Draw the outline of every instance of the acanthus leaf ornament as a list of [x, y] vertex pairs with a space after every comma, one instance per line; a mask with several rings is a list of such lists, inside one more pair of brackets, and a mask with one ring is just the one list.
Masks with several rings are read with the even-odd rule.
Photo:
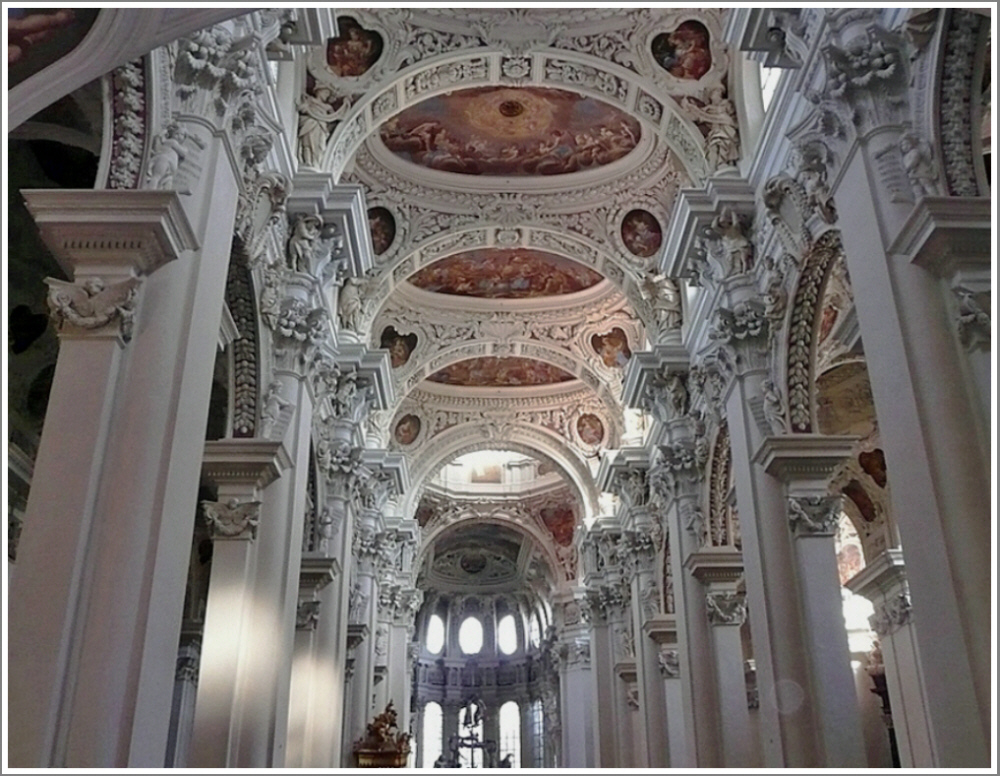
[[213, 539], [255, 539], [258, 525], [261, 501], [243, 501], [233, 498], [225, 502], [221, 502], [206, 500], [200, 502]]
[[75, 283], [51, 278], [44, 279], [49, 288], [47, 300], [53, 322], [60, 331], [65, 324], [86, 330], [99, 330], [117, 321], [122, 341], [129, 342], [132, 336], [136, 299], [141, 279], [133, 277], [108, 285], [100, 277], [91, 277]]
[[912, 610], [909, 594], [904, 592], [890, 598], [876, 606], [876, 611], [869, 619], [872, 628], [880, 639], [884, 639], [897, 630], [911, 622]]

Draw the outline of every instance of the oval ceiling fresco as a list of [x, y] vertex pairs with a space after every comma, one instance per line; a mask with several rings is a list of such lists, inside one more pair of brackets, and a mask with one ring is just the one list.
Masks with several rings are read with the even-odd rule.
[[424, 268], [408, 279], [410, 283], [427, 291], [446, 294], [486, 298], [516, 299], [568, 294], [590, 288], [602, 280], [601, 275], [574, 261], [554, 254], [528, 249], [481, 249], [458, 254], [438, 261]]
[[479, 357], [458, 362], [443, 368], [428, 377], [430, 381], [449, 385], [479, 387], [502, 387], [533, 386], [559, 383], [574, 379], [573, 375], [558, 367], [538, 360], [520, 357]]
[[380, 130], [381, 139], [388, 149], [403, 159], [436, 170], [474, 175], [527, 176], [565, 174], [609, 164], [623, 157], [637, 146], [641, 132], [638, 121], [606, 103], [563, 90], [534, 87], [485, 87], [458, 91], [428, 99], [405, 110], [385, 123]]

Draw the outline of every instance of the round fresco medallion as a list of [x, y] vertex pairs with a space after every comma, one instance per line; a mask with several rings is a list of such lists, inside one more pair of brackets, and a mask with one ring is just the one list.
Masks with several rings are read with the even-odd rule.
[[593, 349], [601, 358], [604, 364], [609, 367], [624, 367], [632, 354], [628, 345], [627, 337], [621, 328], [616, 327], [608, 333], [603, 335], [594, 335], [591, 341]]
[[426, 378], [433, 382], [452, 385], [476, 387], [509, 387], [543, 385], [563, 382], [574, 379], [573, 375], [558, 367], [538, 360], [521, 357], [479, 357], [458, 362], [445, 367]]
[[663, 238], [661, 226], [653, 214], [645, 210], [637, 210], [629, 211], [623, 220], [621, 228], [622, 239], [626, 247], [632, 254], [644, 258], [652, 257], [659, 249]]
[[585, 414], [580, 416], [577, 422], [577, 431], [580, 438], [586, 445], [596, 446], [604, 439], [604, 427], [602, 422], [599, 417], [593, 414]]
[[383, 41], [381, 36], [376, 32], [362, 28], [354, 18], [347, 16], [340, 16], [337, 21], [340, 33], [338, 37], [329, 39], [327, 46], [327, 61], [329, 69], [338, 77], [355, 77], [363, 75], [377, 61], [383, 50]]
[[386, 252], [391, 245], [396, 235], [396, 227], [394, 218], [389, 210], [383, 207], [376, 207], [368, 209], [368, 214], [374, 254], [380, 255]]
[[412, 414], [408, 414], [399, 420], [394, 430], [394, 435], [395, 439], [399, 444], [404, 446], [412, 444], [419, 435], [421, 427], [421, 422], [419, 417]]
[[525, 248], [507, 249], [490, 248], [469, 251], [439, 260], [422, 269], [408, 279], [410, 283], [429, 292], [485, 298], [532, 298], [573, 293], [593, 286], [602, 280], [601, 275], [573, 260], [545, 252]]
[[436, 170], [474, 175], [525, 176], [565, 174], [610, 164], [631, 152], [640, 140], [641, 128], [637, 120], [607, 103], [564, 90], [535, 87], [484, 87], [457, 91], [430, 98], [406, 109], [383, 124], [380, 130], [381, 140], [389, 150], [404, 160]]
[[654, 58], [660, 66], [676, 78], [688, 80], [698, 80], [708, 72], [712, 63], [709, 32], [701, 22], [694, 20], [687, 20], [672, 32], [659, 34], [652, 40], [651, 49]]
[[381, 348], [389, 350], [392, 368], [398, 368], [406, 364], [418, 341], [417, 334], [402, 335], [390, 326], [383, 331], [380, 344]]

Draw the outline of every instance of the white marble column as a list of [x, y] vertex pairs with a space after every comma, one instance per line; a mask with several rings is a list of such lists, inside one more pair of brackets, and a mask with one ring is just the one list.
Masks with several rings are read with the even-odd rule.
[[205, 478], [216, 485], [218, 500], [201, 502], [213, 544], [212, 566], [206, 607], [196, 711], [189, 761], [201, 767], [231, 767], [236, 761], [236, 742], [237, 720], [246, 704], [253, 702], [253, 698], [244, 696], [241, 690], [250, 689], [239, 680], [246, 668], [252, 633], [249, 623], [254, 603], [252, 585], [257, 566], [256, 539], [260, 517], [260, 492], [291, 463], [282, 443], [247, 437], [206, 442], [202, 468]]
[[786, 484], [788, 525], [792, 532], [799, 597], [801, 602], [804, 642], [810, 665], [811, 694], [816, 704], [820, 756], [825, 767], [865, 767], [866, 761], [860, 717], [850, 664], [850, 650], [845, 626], [834, 542], [834, 538], [840, 514], [840, 496], [828, 496], [826, 483], [838, 465], [851, 455], [855, 440], [851, 437], [828, 437], [807, 433], [765, 439], [756, 460], [766, 471]]
[[[165, 761], [184, 590], [216, 340], [221, 313], [226, 271], [231, 229], [204, 230], [204, 218], [232, 225], [236, 206], [236, 186], [231, 168], [214, 157], [203, 176], [205, 186], [183, 206], [175, 193], [146, 191], [23, 191], [46, 243], [76, 283], [73, 289], [53, 287], [50, 298], [61, 323], [62, 341], [19, 548], [18, 566], [11, 585], [9, 660], [10, 764], [27, 767], [162, 767]], [[210, 201], [203, 193], [211, 187], [218, 191]]]
[[898, 549], [888, 549], [872, 560], [846, 584], [852, 591], [869, 599], [876, 609], [871, 623], [878, 636], [892, 712], [892, 720], [901, 766], [905, 768], [931, 768], [935, 763], [934, 739], [930, 731], [930, 722], [920, 665], [919, 650], [902, 552]]

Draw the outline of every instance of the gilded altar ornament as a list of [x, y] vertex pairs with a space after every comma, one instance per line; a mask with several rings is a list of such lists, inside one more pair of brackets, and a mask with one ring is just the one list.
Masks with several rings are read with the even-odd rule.
[[404, 768], [410, 751], [410, 733], [398, 731], [397, 713], [391, 700], [387, 705], [384, 712], [378, 715], [368, 724], [365, 736], [354, 744], [353, 751], [357, 768]]

